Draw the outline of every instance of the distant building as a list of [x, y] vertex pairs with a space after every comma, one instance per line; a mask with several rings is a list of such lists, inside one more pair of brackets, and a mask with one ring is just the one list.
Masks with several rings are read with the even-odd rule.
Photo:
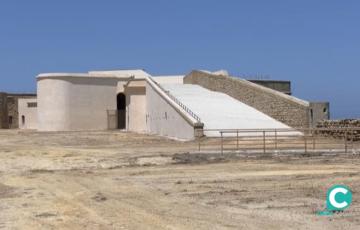
[[19, 101], [23, 100], [31, 100], [36, 102], [36, 94], [22, 93], [8, 93], [0, 92], [0, 128], [5, 129], [15, 129], [21, 127], [21, 116], [19, 116]]
[[271, 80], [247, 80], [253, 83], [261, 85], [265, 87], [270, 88], [277, 91], [290, 95], [292, 94], [291, 87], [291, 82], [289, 81]]

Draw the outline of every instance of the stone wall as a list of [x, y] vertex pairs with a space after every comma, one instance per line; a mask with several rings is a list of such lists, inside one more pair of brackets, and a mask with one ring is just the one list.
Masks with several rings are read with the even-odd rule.
[[5, 93], [1, 93], [0, 91], [0, 129], [3, 128], [8, 128], [8, 124], [7, 119], [8, 118], [7, 111], [7, 94]]
[[242, 79], [233, 78], [228, 76], [216, 75], [201, 71], [193, 71], [184, 78], [184, 84], [197, 84], [207, 89], [224, 93], [250, 106], [251, 106], [281, 122], [285, 123], [291, 127], [303, 127], [305, 128], [310, 127], [311, 123], [310, 110], [310, 103], [285, 94], [250, 82]]
[[[7, 101], [8, 120], [8, 128], [13, 129], [18, 128], [18, 98], [14, 96], [8, 96]], [[10, 118], [11, 116], [11, 120]]]
[[[360, 119], [345, 119], [343, 120], [325, 120], [318, 122], [317, 127], [317, 128], [322, 129], [333, 129], [331, 130], [325, 130], [319, 131], [319, 133], [325, 136], [329, 136], [340, 139], [344, 139], [346, 131], [349, 140], [353, 139], [355, 141], [360, 141]], [[350, 128], [359, 128], [359, 130], [353, 130]], [[347, 132], [346, 130], [348, 128]]]

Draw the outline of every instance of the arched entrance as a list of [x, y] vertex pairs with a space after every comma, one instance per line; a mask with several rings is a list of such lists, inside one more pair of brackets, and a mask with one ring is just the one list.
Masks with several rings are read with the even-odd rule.
[[124, 93], [119, 93], [117, 96], [117, 105], [118, 123], [118, 129], [125, 129], [126, 127], [126, 97]]

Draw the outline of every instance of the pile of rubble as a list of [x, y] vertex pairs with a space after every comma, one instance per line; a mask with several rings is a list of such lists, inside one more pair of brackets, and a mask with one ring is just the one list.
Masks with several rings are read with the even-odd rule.
[[325, 120], [318, 122], [317, 127], [317, 128], [322, 129], [330, 129], [328, 130], [322, 130], [318, 133], [326, 136], [331, 136], [335, 138], [343, 139], [346, 137], [350, 140], [356, 141], [360, 141], [360, 119], [345, 119], [343, 120]]

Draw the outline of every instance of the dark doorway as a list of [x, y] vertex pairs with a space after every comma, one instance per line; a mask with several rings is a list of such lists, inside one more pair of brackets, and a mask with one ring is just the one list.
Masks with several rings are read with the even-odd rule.
[[118, 122], [118, 129], [125, 129], [126, 127], [126, 98], [125, 94], [121, 93], [120, 92], [117, 96], [117, 104]]

